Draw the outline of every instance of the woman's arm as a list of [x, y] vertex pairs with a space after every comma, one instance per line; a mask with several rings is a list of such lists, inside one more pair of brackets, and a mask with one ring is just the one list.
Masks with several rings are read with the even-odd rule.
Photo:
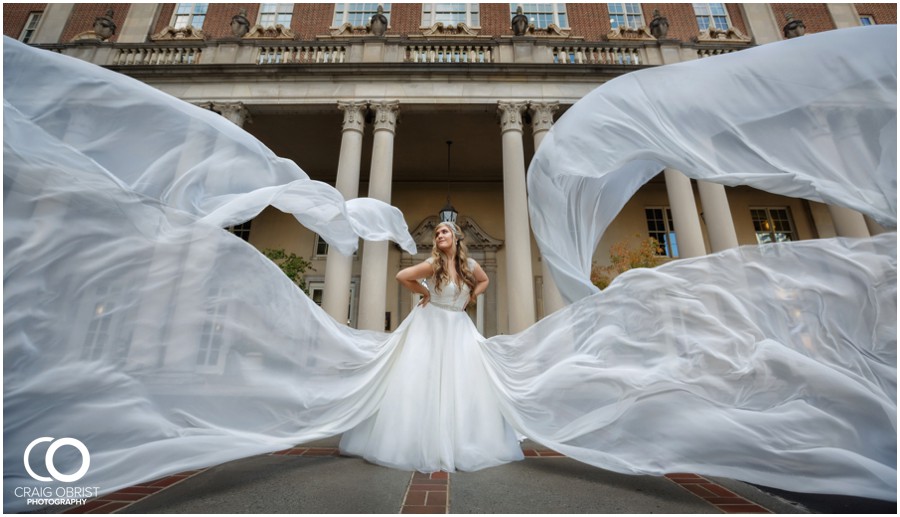
[[421, 294], [423, 297], [419, 304], [421, 306], [425, 306], [430, 300], [430, 294], [425, 286], [420, 283], [421, 279], [427, 278], [433, 276], [433, 269], [431, 263], [426, 260], [419, 264], [401, 270], [396, 276], [398, 282], [412, 292]]
[[471, 299], [475, 299], [479, 295], [485, 292], [489, 284], [489, 278], [478, 263], [476, 261], [472, 270], [476, 283], [474, 291], [472, 292]]

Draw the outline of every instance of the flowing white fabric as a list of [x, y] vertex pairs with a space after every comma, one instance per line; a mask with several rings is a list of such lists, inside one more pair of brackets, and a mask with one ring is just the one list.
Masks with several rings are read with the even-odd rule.
[[562, 294], [569, 302], [597, 292], [589, 280], [592, 255], [604, 231], [632, 195], [665, 167], [676, 168], [691, 178], [729, 185], [747, 185], [769, 192], [846, 206], [867, 214], [887, 227], [895, 228], [897, 211], [896, 26], [878, 26], [819, 33], [721, 56], [630, 73], [615, 79], [588, 94], [554, 124], [531, 163], [528, 175], [529, 208], [534, 236]]
[[[16, 489], [73, 486], [34, 479], [24, 470], [25, 449], [38, 437], [75, 437], [90, 450], [91, 466], [75, 485], [97, 487], [103, 493], [168, 474], [291, 446], [296, 443], [357, 430], [403, 394], [388, 396], [410, 333], [426, 339], [429, 327], [438, 350], [462, 347], [468, 365], [482, 364], [491, 389], [478, 389], [517, 431], [577, 459], [619, 472], [660, 474], [677, 470], [724, 476], [800, 491], [850, 494], [888, 499], [896, 498], [896, 233], [863, 240], [834, 239], [743, 248], [622, 275], [602, 294], [588, 288], [586, 268], [599, 234], [630, 195], [665, 164], [710, 180], [819, 199], [858, 209], [891, 226], [896, 219], [896, 29], [833, 31], [685, 65], [635, 72], [630, 95], [605, 105], [604, 91], [618, 92], [615, 80], [571, 108], [546, 137], [529, 173], [534, 231], [571, 305], [516, 336], [450, 338], [420, 309], [394, 335], [348, 329], [330, 319], [251, 246], [220, 228], [250, 218], [269, 203], [289, 212], [347, 253], [361, 238], [392, 238], [410, 251], [413, 245], [398, 210], [370, 200], [344, 201], [332, 188], [313, 181], [226, 120], [98, 67], [4, 40], [4, 510], [36, 509]], [[686, 67], [694, 79], [693, 96], [723, 110], [700, 110], [682, 98], [678, 107], [648, 84], [675, 85]], [[61, 447], [53, 458], [57, 469], [71, 474], [82, 460], [72, 447]], [[36, 474], [46, 476], [44, 442], [27, 457]], [[806, 72], [786, 83], [779, 67]], [[721, 82], [736, 74], [742, 78], [724, 89]], [[616, 105], [625, 114], [597, 114]], [[630, 113], [623, 126], [606, 126]], [[394, 467], [419, 468], [403, 459]]]

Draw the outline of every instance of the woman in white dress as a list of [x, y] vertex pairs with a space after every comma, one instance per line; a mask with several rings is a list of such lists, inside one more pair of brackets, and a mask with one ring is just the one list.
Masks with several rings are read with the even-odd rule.
[[465, 308], [487, 289], [489, 279], [478, 263], [468, 256], [463, 234], [454, 223], [442, 222], [436, 226], [431, 258], [398, 272], [397, 280], [410, 291], [422, 295], [421, 301], [392, 337], [394, 361], [385, 380], [387, 386], [376, 413], [361, 424], [343, 435], [340, 446], [342, 453], [361, 456], [372, 462], [392, 467], [427, 472], [465, 470], [470, 471], [522, 459], [523, 455], [513, 430], [502, 416], [481, 350], [484, 341], [465, 312]]

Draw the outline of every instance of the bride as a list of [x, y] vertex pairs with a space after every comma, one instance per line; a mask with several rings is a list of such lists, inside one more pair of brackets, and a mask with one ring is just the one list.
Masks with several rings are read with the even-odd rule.
[[[68, 487], [38, 461], [48, 456], [59, 473], [83, 475], [75, 484], [105, 493], [160, 477], [345, 433], [341, 449], [382, 464], [425, 470], [475, 469], [519, 459], [515, 432], [574, 459], [615, 472], [659, 475], [675, 471], [725, 477], [796, 491], [896, 499], [896, 232], [865, 239], [825, 239], [738, 248], [623, 274], [601, 293], [587, 281], [591, 257], [604, 230], [638, 187], [669, 165], [700, 179], [826, 202], [859, 210], [889, 227], [896, 227], [896, 27], [833, 30], [707, 59], [629, 73], [605, 84], [571, 107], [546, 136], [527, 173], [530, 219], [539, 248], [570, 305], [517, 334], [481, 338], [460, 309], [484, 287], [483, 271], [466, 256], [457, 228], [440, 226], [432, 259], [401, 273], [400, 281], [425, 298], [394, 334], [355, 330], [333, 321], [256, 249], [221, 228], [249, 220], [269, 205], [289, 213], [348, 256], [360, 239], [393, 240], [413, 256], [416, 249], [400, 210], [366, 197], [348, 201], [223, 118], [112, 71], [4, 39], [4, 58], [4, 510], [35, 510], [21, 495]], [[80, 440], [91, 459], [67, 446], [50, 455], [46, 438]]]
[[464, 310], [488, 285], [488, 277], [476, 261], [468, 257], [463, 234], [454, 223], [442, 222], [436, 226], [431, 258], [398, 272], [397, 280], [411, 292], [423, 295], [420, 303], [394, 333], [387, 347], [396, 347], [396, 357], [386, 379], [387, 387], [376, 414], [343, 435], [340, 444], [342, 453], [361, 456], [372, 462], [396, 468], [425, 472], [465, 470], [476, 470], [524, 458], [513, 430], [502, 416], [481, 352], [484, 342]]

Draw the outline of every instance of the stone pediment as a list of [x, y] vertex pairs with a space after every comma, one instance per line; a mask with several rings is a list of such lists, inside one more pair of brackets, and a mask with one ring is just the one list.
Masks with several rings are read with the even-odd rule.
[[[473, 219], [462, 215], [458, 221], [458, 225], [465, 236], [464, 241], [469, 251], [498, 251], [503, 245], [503, 241], [495, 238], [486, 233]], [[411, 234], [416, 244], [419, 254], [430, 254], [433, 244], [434, 231], [440, 220], [438, 216], [430, 216], [422, 221]]]
[[189, 26], [177, 29], [171, 26], [168, 26], [157, 34], [151, 37], [152, 41], [190, 40], [195, 40], [202, 41], [208, 39], [202, 30]]
[[253, 27], [250, 30], [247, 34], [243, 36], [243, 39], [294, 39], [295, 35], [289, 28], [287, 28], [280, 24], [274, 26], [264, 27], [258, 24]]
[[422, 35], [427, 37], [430, 36], [470, 37], [477, 36], [480, 31], [471, 28], [464, 23], [461, 22], [455, 25], [449, 24], [446, 25], [442, 22], [437, 22], [430, 27], [419, 29], [422, 31]]
[[712, 27], [700, 32], [696, 39], [697, 43], [726, 43], [747, 44], [751, 42], [751, 38], [744, 35], [736, 28], [730, 26], [726, 31]]
[[371, 30], [369, 25], [365, 26], [353, 26], [351, 23], [347, 22], [336, 28], [330, 30], [329, 37], [362, 37], [371, 35]]
[[611, 41], [620, 41], [624, 40], [633, 41], [655, 41], [656, 38], [653, 37], [648, 28], [644, 26], [637, 28], [621, 26], [610, 30], [607, 35], [607, 39]]

